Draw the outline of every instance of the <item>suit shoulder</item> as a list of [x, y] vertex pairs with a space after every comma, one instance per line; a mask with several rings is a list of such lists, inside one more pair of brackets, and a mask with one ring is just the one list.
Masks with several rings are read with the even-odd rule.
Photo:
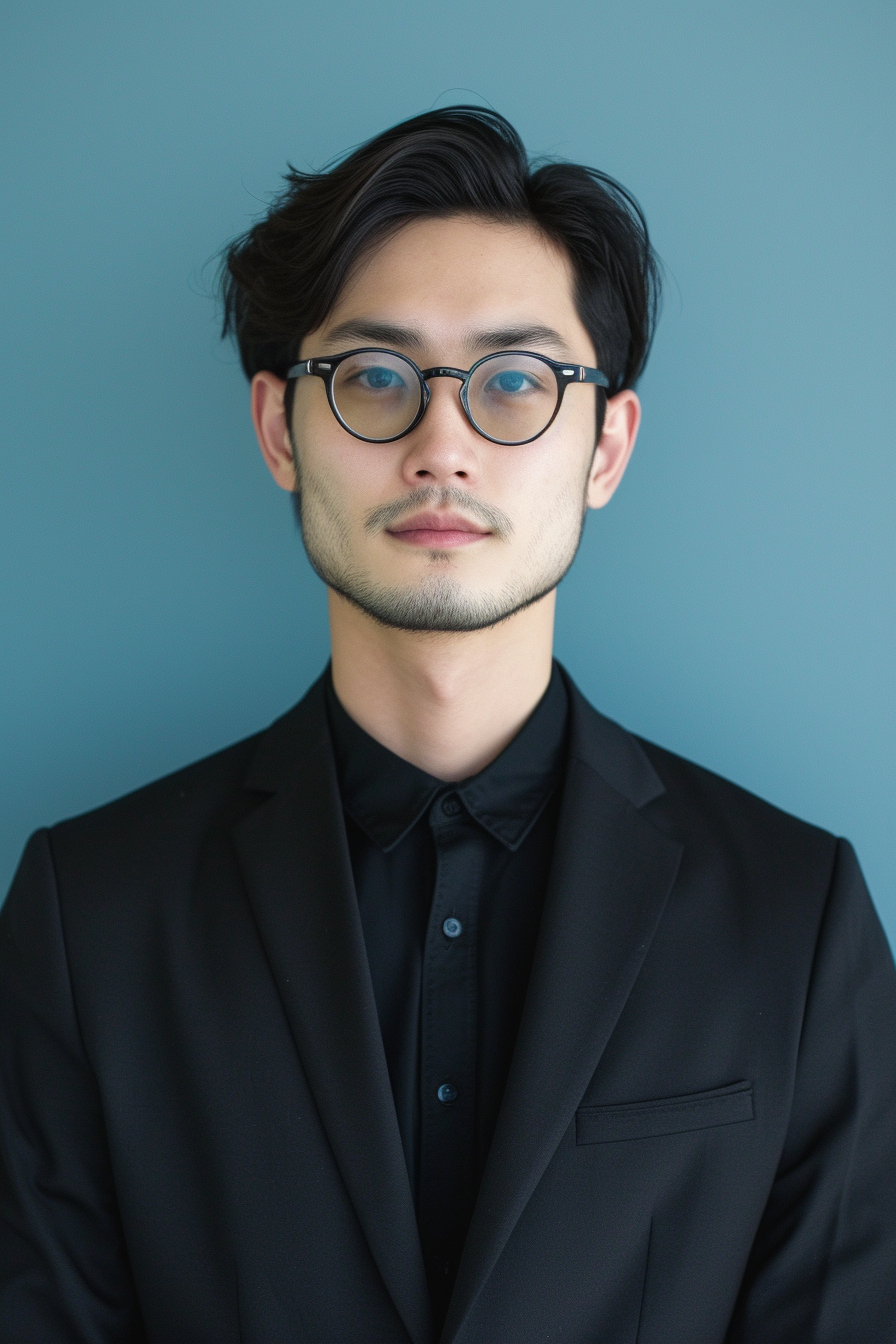
[[685, 796], [722, 810], [747, 813], [775, 825], [789, 827], [831, 840], [836, 839], [831, 833], [791, 813], [732, 780], [698, 763], [644, 738], [636, 736], [636, 740], [652, 764], [668, 793]]
[[672, 820], [676, 829], [699, 838], [703, 846], [724, 848], [752, 865], [783, 867], [807, 876], [813, 870], [819, 882], [826, 887], [835, 861], [839, 840], [834, 834], [795, 815], [707, 768], [639, 737], [638, 742], [666, 790], [655, 806]]
[[831, 859], [838, 841], [832, 834], [789, 813], [719, 774], [633, 733], [595, 709], [564, 672], [572, 700], [572, 750], [630, 802], [664, 828], [676, 831], [681, 839], [700, 837], [705, 844], [714, 834], [720, 843], [740, 836], [766, 848], [776, 844], [827, 854]]
[[122, 872], [132, 866], [158, 866], [167, 856], [181, 855], [218, 821], [235, 820], [242, 799], [246, 798], [245, 781], [249, 767], [263, 733], [257, 733], [87, 812], [60, 822], [48, 829], [49, 842], [57, 870], [61, 875], [98, 876], [100, 870]]

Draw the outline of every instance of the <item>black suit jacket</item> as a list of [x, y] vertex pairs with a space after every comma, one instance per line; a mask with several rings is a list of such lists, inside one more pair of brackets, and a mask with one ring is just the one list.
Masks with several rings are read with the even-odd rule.
[[[268, 731], [97, 811], [34, 836], [0, 917], [4, 1089], [0, 1338], [13, 1344], [144, 1342], [170, 1344], [426, 1344], [433, 1334], [413, 1208], [359, 923], [320, 684]], [[574, 1344], [892, 1344], [896, 1336], [896, 975], [850, 847], [695, 766], [635, 739], [572, 693], [571, 748], [549, 891], [516, 1053], [442, 1340], [468, 1344], [559, 1340]]]

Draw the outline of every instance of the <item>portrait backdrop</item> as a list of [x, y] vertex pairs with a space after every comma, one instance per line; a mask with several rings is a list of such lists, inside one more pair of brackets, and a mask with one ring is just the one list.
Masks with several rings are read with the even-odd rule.
[[588, 162], [619, 178], [640, 199], [667, 270], [666, 305], [644, 383], [644, 429], [627, 477], [609, 509], [590, 517], [578, 561], [560, 590], [557, 653], [594, 704], [632, 729], [853, 840], [890, 935], [896, 935], [894, 527], [894, 134], [896, 6], [889, 0], [713, 0], [572, 0], [564, 5], [458, 0], [448, 7], [395, 0], [314, 5], [274, 0], [34, 1], [26, 6], [5, 1], [0, 84], [4, 205], [2, 264], [2, 772], [0, 886], [4, 891], [29, 831], [102, 802], [264, 726], [300, 696], [327, 659], [324, 591], [306, 563], [287, 499], [272, 485], [253, 440], [245, 382], [232, 349], [220, 345], [212, 286], [215, 250], [263, 211], [287, 163], [313, 168], [392, 123], [436, 105], [468, 101], [494, 106], [517, 126], [531, 152]]

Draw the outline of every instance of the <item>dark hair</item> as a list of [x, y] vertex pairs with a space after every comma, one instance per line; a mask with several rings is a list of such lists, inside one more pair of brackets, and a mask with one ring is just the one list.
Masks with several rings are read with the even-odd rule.
[[660, 266], [649, 240], [645, 217], [631, 193], [599, 170], [567, 162], [546, 161], [532, 169], [520, 137], [506, 119], [494, 112], [471, 106], [456, 106], [416, 116], [378, 135], [319, 173], [303, 173], [290, 166], [285, 187], [264, 217], [223, 251], [221, 273], [224, 312], [223, 335], [235, 335], [247, 377], [263, 369], [285, 378], [304, 336], [324, 321], [354, 265], [367, 250], [413, 219], [469, 214], [497, 221], [531, 224], [566, 251], [575, 273], [577, 309], [610, 382], [609, 395], [635, 384], [646, 363], [657, 315], [660, 290]]

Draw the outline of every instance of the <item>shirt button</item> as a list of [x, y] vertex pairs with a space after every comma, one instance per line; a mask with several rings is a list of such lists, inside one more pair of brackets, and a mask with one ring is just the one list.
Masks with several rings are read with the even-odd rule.
[[439, 1088], [437, 1094], [439, 1101], [445, 1105], [449, 1105], [455, 1101], [458, 1095], [457, 1090], [451, 1083], [444, 1083]]
[[459, 815], [462, 810], [462, 805], [459, 799], [454, 794], [450, 794], [443, 799], [442, 804], [442, 810], [445, 815], [451, 817]]
[[462, 933], [462, 925], [460, 921], [453, 917], [448, 917], [443, 923], [443, 931], [446, 936], [451, 939], [457, 938]]

